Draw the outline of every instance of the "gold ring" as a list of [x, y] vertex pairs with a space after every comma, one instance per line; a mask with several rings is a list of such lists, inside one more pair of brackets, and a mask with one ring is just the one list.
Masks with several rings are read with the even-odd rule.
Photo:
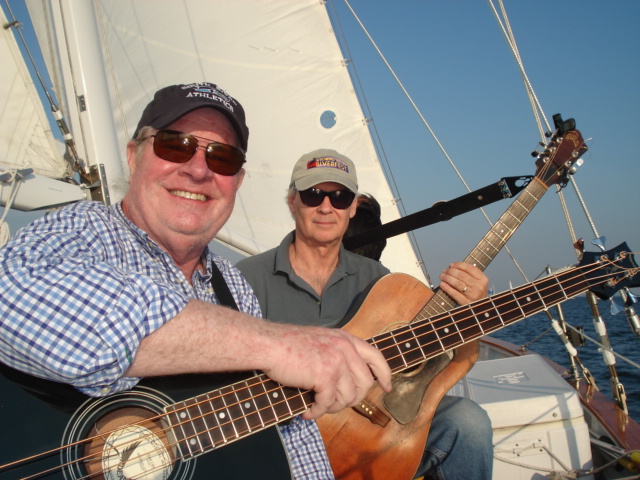
[[466, 286], [461, 290], [461, 293], [465, 293], [467, 291], [468, 287], [468, 285], [464, 285]]

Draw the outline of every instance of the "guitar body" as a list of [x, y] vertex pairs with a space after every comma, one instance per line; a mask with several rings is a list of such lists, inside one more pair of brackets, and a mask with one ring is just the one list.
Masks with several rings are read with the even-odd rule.
[[[162, 479], [170, 480], [187, 479], [227, 480], [232, 479], [242, 480], [256, 478], [276, 480], [292, 478], [287, 458], [277, 428], [268, 428], [241, 440], [188, 460], [177, 458], [173, 442], [157, 416], [166, 405], [183, 400], [213, 388], [213, 381], [229, 384], [236, 379], [225, 376], [193, 375], [147, 379], [138, 388], [101, 398], [91, 398], [66, 385], [35, 378], [1, 365], [0, 386], [0, 414], [4, 441], [0, 453], [0, 467], [34, 456], [39, 457], [19, 463], [14, 469], [0, 469], [1, 476], [10, 471], [11, 478], [22, 478], [38, 474], [37, 478], [76, 480], [88, 478], [100, 480], [135, 478], [139, 480]], [[99, 435], [115, 428], [120, 430], [115, 433]], [[120, 448], [124, 442], [127, 448]]]
[[[458, 347], [452, 360], [435, 374], [422, 398], [415, 399], [418, 403], [418, 412], [407, 421], [399, 422], [387, 409], [384, 402], [385, 393], [378, 386], [372, 389], [365, 400], [366, 407], [362, 409], [346, 409], [336, 414], [325, 415], [317, 420], [335, 476], [340, 480], [409, 480], [413, 478], [422, 457], [433, 415], [441, 399], [452, 386], [469, 371], [477, 358], [479, 342], [475, 341]], [[383, 332], [389, 331], [411, 322], [418, 314], [433, 294], [428, 287], [413, 277], [402, 274], [390, 274], [376, 282], [353, 317], [343, 329], [361, 338], [369, 338]], [[409, 375], [405, 373], [395, 376]]]

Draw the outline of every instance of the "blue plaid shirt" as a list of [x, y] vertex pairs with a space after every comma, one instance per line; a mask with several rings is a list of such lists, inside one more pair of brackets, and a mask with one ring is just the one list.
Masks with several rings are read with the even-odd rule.
[[[89, 396], [100, 396], [132, 388], [140, 379], [125, 376], [142, 339], [176, 316], [191, 298], [219, 304], [211, 285], [210, 261], [214, 261], [221, 271], [240, 310], [257, 317], [261, 316], [259, 304], [253, 292], [240, 273], [226, 260], [206, 250], [202, 255], [207, 272], [195, 271], [190, 283], [168, 254], [123, 215], [120, 203], [109, 208], [98, 202], [79, 202], [39, 219], [21, 230], [0, 252], [0, 362], [32, 375], [71, 384]], [[296, 479], [333, 479], [316, 423], [297, 419], [281, 431]]]

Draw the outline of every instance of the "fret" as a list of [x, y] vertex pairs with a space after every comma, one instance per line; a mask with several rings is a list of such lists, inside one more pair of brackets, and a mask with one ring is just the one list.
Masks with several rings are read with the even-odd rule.
[[246, 381], [241, 382], [242, 387], [234, 390], [238, 399], [238, 405], [242, 412], [242, 415], [246, 422], [249, 433], [265, 427], [262, 417], [255, 401], [255, 397], [252, 392], [249, 385]]
[[[483, 252], [475, 250], [466, 258], [474, 260], [473, 262], [468, 262], [467, 260], [467, 263], [471, 263], [476, 266], [480, 265], [481, 269], [484, 270], [488, 264], [488, 262], [486, 263], [482, 261], [475, 256], [475, 254], [479, 253], [483, 253]], [[490, 258], [487, 260], [491, 260]]]
[[[511, 210], [511, 209], [506, 212], [505, 211], [505, 216], [510, 216], [519, 225], [521, 222], [521, 218], [514, 214]], [[514, 231], [510, 228], [509, 228], [510, 232], [510, 236], [513, 232]], [[516, 202], [517, 204], [517, 199]]]
[[[526, 188], [518, 198], [518, 203], [523, 203], [527, 200], [526, 196], [530, 196], [528, 205], [533, 205], [537, 204], [539, 200], [546, 191], [548, 187], [543, 188], [540, 193], [540, 195], [536, 195], [530, 190], [534, 189], [532, 184], [532, 188]], [[530, 212], [530, 207], [526, 212]]]
[[471, 307], [467, 307], [459, 313], [453, 314], [454, 323], [458, 330], [462, 339], [462, 343], [465, 343], [470, 340], [482, 336], [483, 334], [482, 328], [475, 313]]
[[[215, 391], [198, 397], [199, 407], [203, 415], [203, 420], [206, 425], [207, 434], [211, 442], [211, 446], [215, 449], [218, 445], [222, 445], [227, 442], [221, 430], [218, 414], [215, 409], [212, 399], [219, 397], [220, 393]], [[224, 418], [222, 421], [225, 422]]]
[[[512, 212], [513, 208], [511, 208], [505, 212], [499, 221], [503, 228], [502, 232], [507, 231], [504, 237], [508, 239], [512, 236], [516, 229], [515, 227], [519, 226], [520, 222], [520, 218]], [[513, 218], [507, 222], [507, 217], [511, 217]], [[515, 219], [515, 222], [512, 220]]]
[[456, 305], [454, 301], [447, 295], [440, 290], [439, 289], [420, 312], [425, 314], [425, 318], [429, 318], [435, 315], [442, 313], [451, 309]]
[[301, 413], [308, 409], [311, 405], [313, 401], [312, 393], [307, 391], [303, 392], [300, 388], [282, 387], [284, 394], [283, 399], [286, 404], [288, 409], [291, 413], [291, 416]]
[[486, 308], [482, 308], [484, 304], [477, 307], [469, 307], [474, 319], [476, 323], [473, 327], [467, 328], [463, 330], [465, 338], [469, 340], [471, 335], [475, 338], [482, 336], [486, 334], [485, 329], [482, 319], [488, 315]]
[[443, 347], [443, 351], [446, 351], [464, 342], [464, 338], [458, 329], [456, 323], [463, 320], [468, 314], [465, 309], [458, 308], [453, 315], [441, 316], [434, 318], [431, 322], [435, 331]]
[[276, 383], [269, 380], [264, 376], [258, 376], [250, 379], [248, 381], [257, 409], [261, 416], [263, 424], [268, 425], [272, 425], [278, 422], [282, 418], [286, 416], [278, 417], [273, 401], [277, 401], [279, 394], [275, 391], [274, 387], [280, 387]]
[[[237, 438], [237, 433], [234, 424], [233, 425], [234, 417], [232, 412], [228, 407], [224, 396], [229, 395], [230, 387], [225, 387], [225, 388], [218, 390], [215, 395], [210, 396], [210, 402], [212, 407], [215, 412], [215, 417], [219, 426], [218, 431], [222, 440], [221, 444], [225, 444]], [[229, 402], [233, 405], [233, 400]]]
[[[490, 231], [477, 248], [485, 254], [490, 259], [494, 257], [499, 252], [500, 248], [494, 244], [493, 238], [498, 236], [491, 232]], [[498, 237], [499, 240], [501, 239]]]
[[184, 413], [184, 406], [182, 402], [168, 406], [165, 410], [167, 412], [167, 418], [172, 430], [170, 430], [174, 437], [174, 442], [180, 451], [180, 458], [188, 458], [193, 456], [189, 442], [189, 438], [185, 428], [186, 413]]
[[517, 290], [516, 300], [523, 314], [522, 318], [526, 317], [544, 309], [545, 305], [544, 301], [540, 295], [538, 290], [535, 285], [531, 284], [523, 287], [519, 287]]
[[[491, 234], [495, 235], [500, 240], [499, 244], [503, 245], [510, 236], [512, 229], [506, 225], [502, 219], [499, 219], [494, 225], [490, 231], [488, 235]], [[505, 236], [505, 230], [507, 230], [507, 234]], [[497, 227], [501, 227], [500, 231]]]
[[386, 332], [376, 337], [375, 345], [383, 354], [392, 371], [400, 370], [408, 366], [405, 361], [401, 349], [396, 340], [394, 333], [398, 332], [398, 330], [391, 332]]
[[483, 305], [484, 311], [478, 313], [479, 318], [480, 318], [483, 325], [483, 330], [487, 333], [497, 330], [505, 326], [505, 323], [501, 315], [499, 310], [495, 304], [492, 297], [488, 297], [487, 302]]
[[270, 394], [269, 398], [271, 402], [276, 413], [278, 419], [290, 418], [294, 416], [294, 412], [288, 402], [286, 396], [285, 392], [285, 388], [277, 383], [277, 388], [273, 389]]
[[419, 341], [421, 349], [423, 353], [424, 359], [428, 359], [438, 354], [445, 352], [445, 348], [437, 332], [432, 323], [431, 319], [426, 319], [426, 320], [415, 325], [412, 325], [412, 329], [415, 337]]
[[508, 325], [513, 322], [525, 316], [513, 292], [513, 291], [505, 293], [492, 297], [492, 303], [504, 326]]
[[403, 363], [406, 365], [413, 365], [425, 360], [425, 356], [413, 328], [407, 326], [395, 331], [395, 332], [399, 332], [394, 335], [397, 346], [401, 356], [403, 357]]
[[200, 405], [199, 399], [197, 396], [195, 399], [191, 399], [184, 402], [183, 403], [188, 406], [187, 413], [190, 419], [190, 427], [192, 431], [189, 440], [190, 445], [194, 454], [200, 454], [213, 446], [210, 438], [208, 434], [208, 426], [202, 412]]
[[250, 432], [250, 426], [247, 419], [244, 415], [244, 413], [238, 393], [239, 389], [235, 388], [235, 384], [234, 386], [226, 387], [220, 390], [223, 392], [227, 391], [226, 395], [223, 394], [223, 401], [225, 401], [235, 433], [235, 439], [240, 438]]

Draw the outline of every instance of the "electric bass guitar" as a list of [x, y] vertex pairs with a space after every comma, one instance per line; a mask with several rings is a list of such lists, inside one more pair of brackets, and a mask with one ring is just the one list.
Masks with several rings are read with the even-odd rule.
[[[150, 385], [98, 399], [87, 399], [70, 387], [40, 380], [7, 368], [2, 368], [6, 379], [3, 383], [0, 410], [5, 441], [0, 453], [0, 477], [13, 479], [62, 478], [70, 480], [99, 479], [202, 479], [290, 478], [287, 467], [272, 472], [264, 463], [275, 452], [260, 450], [276, 443], [277, 437], [260, 445], [252, 443], [262, 434], [277, 431], [274, 426], [307, 410], [313, 403], [313, 392], [281, 386], [263, 374], [251, 375], [221, 388], [208, 390], [210, 375], [163, 378]], [[604, 299], [623, 286], [634, 286], [634, 277], [640, 269], [625, 243], [606, 253], [586, 255], [579, 266], [429, 318], [424, 312], [411, 312], [417, 304], [424, 305], [424, 285], [412, 277], [402, 274], [391, 274], [376, 282], [359, 311], [345, 328], [357, 334], [367, 330], [386, 331], [367, 340], [382, 352], [393, 372], [401, 372], [449, 350], [457, 348], [589, 289]], [[337, 478], [383, 479], [410, 478], [399, 473], [404, 467], [408, 437], [402, 426], [390, 420], [382, 408], [375, 407], [368, 416], [344, 417], [339, 414], [322, 416], [330, 419], [328, 441], [345, 431], [364, 429], [369, 431], [370, 444], [351, 446], [343, 443], [342, 448], [350, 453], [349, 464], [335, 465]], [[415, 320], [399, 328], [388, 328], [400, 315]], [[186, 395], [184, 384], [203, 391], [195, 396]]]

